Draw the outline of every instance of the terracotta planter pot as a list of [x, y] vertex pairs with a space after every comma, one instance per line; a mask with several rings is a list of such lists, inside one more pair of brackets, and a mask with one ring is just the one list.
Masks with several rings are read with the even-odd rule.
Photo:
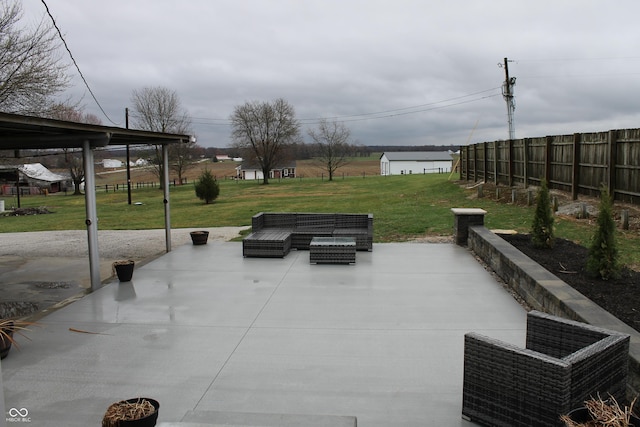
[[133, 260], [128, 260], [124, 261], [117, 261], [112, 264], [116, 272], [118, 278], [120, 282], [126, 282], [131, 281], [133, 274], [135, 263]]
[[192, 238], [193, 245], [203, 245], [207, 243], [209, 232], [207, 231], [192, 231], [194, 232], [190, 232], [191, 240]]

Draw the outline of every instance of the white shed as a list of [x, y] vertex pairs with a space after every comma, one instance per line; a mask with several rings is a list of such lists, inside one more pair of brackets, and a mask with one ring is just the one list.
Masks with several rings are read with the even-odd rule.
[[380, 171], [381, 175], [421, 174], [430, 173], [446, 173], [451, 171], [452, 167], [452, 157], [450, 152], [446, 151], [435, 152], [423, 151], [417, 152], [408, 151], [404, 152], [384, 152], [380, 158]]

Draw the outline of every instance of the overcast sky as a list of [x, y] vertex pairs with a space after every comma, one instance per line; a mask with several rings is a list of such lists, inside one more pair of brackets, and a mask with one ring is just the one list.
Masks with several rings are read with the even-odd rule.
[[[306, 129], [317, 125], [319, 118], [341, 121], [351, 129], [353, 142], [366, 145], [460, 145], [508, 138], [507, 109], [500, 89], [505, 77], [503, 61], [507, 56], [510, 75], [516, 77], [514, 122], [516, 138], [640, 127], [640, 3], [636, 0], [599, 1], [579, 0], [449, 0], [159, 0], [45, 0], [81, 70], [107, 115], [116, 125], [124, 127], [124, 107], [131, 107], [132, 90], [160, 86], [176, 91], [191, 118], [200, 146], [227, 147], [230, 143], [229, 119], [234, 107], [249, 101], [270, 101], [282, 97], [294, 106], [307, 140]], [[72, 67], [73, 87], [68, 93], [81, 99], [86, 111], [98, 115], [105, 125], [113, 125], [101, 112]], [[48, 17], [42, 0], [22, 0], [25, 23], [32, 24]]]

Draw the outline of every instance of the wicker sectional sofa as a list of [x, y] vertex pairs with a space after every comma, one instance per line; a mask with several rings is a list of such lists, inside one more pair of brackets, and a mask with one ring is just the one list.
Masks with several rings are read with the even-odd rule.
[[312, 237], [354, 237], [356, 244], [356, 250], [371, 251], [373, 239], [373, 214], [329, 213], [268, 213], [262, 212], [252, 216], [252, 233], [243, 239], [243, 257], [285, 257], [292, 248], [300, 250], [308, 250]]

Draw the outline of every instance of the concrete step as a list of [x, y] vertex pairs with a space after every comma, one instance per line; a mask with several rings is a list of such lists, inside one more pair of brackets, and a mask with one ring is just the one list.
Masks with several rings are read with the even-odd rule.
[[173, 423], [161, 422], [157, 427], [295, 427], [357, 427], [357, 418], [353, 416], [317, 415], [289, 414], [252, 413], [240, 412], [213, 411], [189, 411], [183, 418], [181, 422]]

